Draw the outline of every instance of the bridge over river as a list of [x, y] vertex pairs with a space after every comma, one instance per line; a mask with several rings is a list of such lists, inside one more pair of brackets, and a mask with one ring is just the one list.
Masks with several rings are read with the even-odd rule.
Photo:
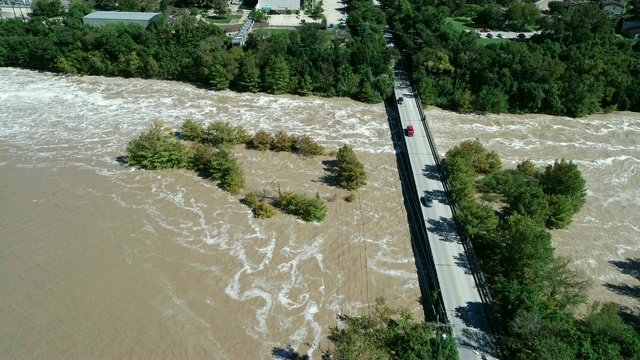
[[[438, 153], [417, 95], [411, 85], [402, 63], [398, 63], [396, 70], [395, 96], [400, 120], [404, 133], [404, 141], [411, 174], [414, 183], [404, 195], [409, 197], [408, 202], [414, 202], [419, 213], [417, 217], [421, 223], [413, 225], [424, 228], [417, 232], [431, 257], [429, 261], [437, 279], [430, 280], [439, 291], [440, 295], [439, 303], [432, 307], [438, 321], [444, 326], [449, 326], [456, 340], [461, 360], [482, 359], [495, 359], [499, 358], [492, 326], [495, 322], [495, 315], [491, 306], [491, 299], [469, 241], [461, 239], [455, 225], [454, 217], [455, 207], [451, 206], [447, 182], [441, 177]], [[406, 128], [413, 125], [414, 133], [411, 137]]]

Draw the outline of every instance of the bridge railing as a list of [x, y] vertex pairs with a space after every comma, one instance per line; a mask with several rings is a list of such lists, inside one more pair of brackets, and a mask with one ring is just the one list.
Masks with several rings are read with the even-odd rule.
[[436, 165], [439, 174], [460, 236], [474, 279], [485, 308], [485, 313], [489, 319], [490, 325], [494, 330], [496, 337], [496, 342], [503, 358], [508, 358], [506, 347], [503, 340], [503, 333], [497, 313], [493, 304], [493, 300], [483, 273], [480, 266], [480, 262], [476, 254], [469, 236], [464, 227], [458, 220], [458, 208], [452, 190], [451, 186], [447, 177], [430, 128], [429, 123], [423, 109], [418, 91], [413, 85], [411, 85], [416, 103]]

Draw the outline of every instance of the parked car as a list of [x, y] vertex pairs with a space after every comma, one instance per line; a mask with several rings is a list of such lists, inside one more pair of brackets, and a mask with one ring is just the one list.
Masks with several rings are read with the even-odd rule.
[[485, 36], [490, 39], [493, 38], [493, 34], [489, 33]]
[[410, 136], [414, 136], [415, 133], [414, 128], [412, 125], [408, 125], [410, 126], [407, 126], [407, 136], [412, 137]]
[[399, 97], [397, 101], [399, 105], [400, 104], [403, 104], [403, 97]]
[[493, 31], [487, 28], [484, 29], [480, 31], [486, 33]]
[[501, 33], [496, 36], [499, 38], [503, 38], [503, 36]]
[[516, 36], [520, 39], [525, 39], [526, 37], [526, 35], [522, 33], [521, 33]]

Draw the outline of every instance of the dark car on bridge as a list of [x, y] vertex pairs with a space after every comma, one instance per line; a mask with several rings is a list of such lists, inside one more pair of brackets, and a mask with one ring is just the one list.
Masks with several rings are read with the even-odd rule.
[[428, 194], [425, 194], [421, 200], [422, 200], [422, 204], [426, 207], [432, 207], [433, 203], [432, 197]]

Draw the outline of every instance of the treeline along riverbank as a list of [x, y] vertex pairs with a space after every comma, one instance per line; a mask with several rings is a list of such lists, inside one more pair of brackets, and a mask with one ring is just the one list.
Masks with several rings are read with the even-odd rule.
[[173, 26], [163, 20], [144, 29], [132, 24], [111, 24], [97, 29], [82, 24], [82, 17], [92, 9], [82, 1], [72, 2], [68, 12], [61, 18], [35, 17], [28, 21], [13, 19], [0, 21], [0, 66], [14, 66], [72, 74], [151, 78], [199, 83], [216, 90], [231, 89], [244, 92], [290, 93], [301, 95], [310, 95], [351, 97], [364, 102], [379, 102], [392, 91], [393, 76], [390, 68], [394, 52], [386, 46], [381, 30], [385, 20], [384, 13], [367, 1], [350, 1], [352, 37], [345, 45], [317, 24], [303, 24], [298, 31], [272, 33], [256, 32], [250, 34], [244, 47], [233, 47], [225, 33], [215, 25], [187, 16], [179, 17]]
[[[640, 111], [640, 97], [635, 79], [640, 78], [640, 46], [637, 41], [623, 38], [615, 33], [614, 23], [608, 14], [589, 4], [567, 9], [557, 6], [551, 15], [537, 18], [534, 24], [540, 34], [525, 40], [500, 40], [490, 44], [482, 42], [474, 33], [457, 30], [449, 17], [453, 14], [474, 15], [476, 27], [485, 24], [481, 15], [489, 11], [478, 4], [449, 2], [383, 1], [383, 10], [374, 7], [370, 1], [354, 0], [347, 4], [349, 15], [347, 26], [353, 37], [345, 43], [316, 23], [302, 24], [297, 31], [279, 32], [253, 31], [243, 47], [233, 47], [225, 33], [213, 24], [187, 16], [180, 17], [172, 26], [164, 20], [145, 29], [132, 25], [110, 25], [100, 28], [84, 26], [81, 18], [92, 10], [84, 1], [73, 1], [62, 18], [35, 17], [28, 21], [13, 19], [0, 21], [0, 66], [14, 66], [72, 74], [151, 78], [195, 82], [215, 90], [230, 89], [243, 92], [351, 97], [364, 102], [375, 103], [390, 95], [393, 83], [392, 64], [399, 54], [395, 47], [388, 47], [381, 30], [389, 23], [398, 47], [411, 66], [413, 79], [424, 103], [462, 112], [521, 113], [541, 113], [579, 117], [593, 113], [620, 110]], [[495, 15], [502, 24], [508, 15], [498, 8]], [[501, 1], [500, 6], [514, 5], [509, 1]]]
[[531, 25], [537, 27], [540, 34], [525, 40], [500, 40], [489, 44], [478, 38], [475, 31], [467, 32], [454, 29], [450, 16], [477, 14], [475, 26], [484, 27], [479, 11], [488, 8], [497, 9], [497, 23], [504, 24], [505, 16], [501, 9], [517, 2], [508, 0], [498, 1], [499, 6], [492, 2], [487, 4], [474, 1], [457, 2], [451, 1], [396, 1], [386, 0], [382, 2], [387, 9], [388, 22], [399, 47], [410, 61], [413, 79], [424, 103], [462, 112], [521, 113], [541, 113], [581, 117], [592, 113], [616, 110], [640, 111], [640, 94], [637, 90], [637, 80], [640, 76], [640, 46], [638, 42], [616, 34], [613, 20], [608, 13], [601, 10], [594, 4], [586, 4], [565, 9], [562, 5], [551, 15], [542, 17]]

